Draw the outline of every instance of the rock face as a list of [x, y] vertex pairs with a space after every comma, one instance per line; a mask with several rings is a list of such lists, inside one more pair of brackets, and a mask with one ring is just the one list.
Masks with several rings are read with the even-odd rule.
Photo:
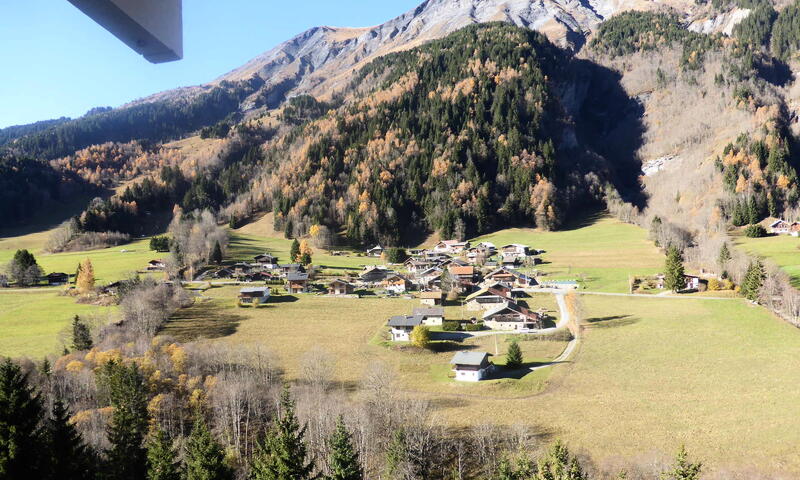
[[637, 0], [427, 0], [416, 8], [379, 26], [368, 28], [315, 27], [263, 54], [216, 80], [239, 80], [257, 74], [267, 82], [269, 107], [275, 106], [289, 93], [307, 92], [323, 96], [342, 86], [350, 72], [380, 55], [413, 47], [433, 39], [442, 37], [469, 24], [501, 21], [541, 31], [555, 43], [562, 46], [576, 48], [583, 44], [587, 35], [594, 30], [608, 16], [626, 7], [622, 2], [632, 3]]

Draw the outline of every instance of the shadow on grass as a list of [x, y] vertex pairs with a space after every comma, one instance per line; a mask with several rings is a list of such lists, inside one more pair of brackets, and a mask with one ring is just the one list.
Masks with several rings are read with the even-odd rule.
[[245, 238], [236, 234], [232, 234], [230, 238], [228, 249], [230, 253], [230, 260], [250, 260], [255, 256], [263, 253], [267, 250], [264, 246], [259, 244], [256, 240]]
[[564, 231], [576, 230], [590, 226], [601, 220], [606, 214], [606, 212], [602, 210], [598, 210], [579, 216], [575, 216], [574, 220], [562, 226], [559, 230]]
[[219, 338], [231, 335], [236, 332], [239, 324], [245, 317], [221, 305], [209, 302], [197, 304], [191, 307], [179, 310], [172, 315], [160, 333], [172, 336], [181, 341], [189, 341], [203, 338], [210, 339]]
[[630, 315], [613, 315], [615, 316], [598, 317], [590, 318], [586, 320], [589, 326], [604, 328], [628, 326], [639, 322], [641, 320]]
[[524, 362], [521, 367], [512, 369], [505, 366], [497, 365], [492, 372], [487, 378], [488, 379], [496, 380], [503, 379], [510, 379], [519, 380], [532, 373], [531, 368], [538, 367], [545, 365], [556, 365], [566, 362], [553, 362], [548, 361], [544, 362]]
[[473, 345], [467, 345], [451, 340], [433, 340], [429, 345], [430, 350], [435, 353], [443, 353], [474, 349], [477, 346]]
[[278, 303], [292, 303], [298, 301], [298, 297], [292, 295], [284, 294], [282, 295], [271, 296], [268, 301], [266, 305]]

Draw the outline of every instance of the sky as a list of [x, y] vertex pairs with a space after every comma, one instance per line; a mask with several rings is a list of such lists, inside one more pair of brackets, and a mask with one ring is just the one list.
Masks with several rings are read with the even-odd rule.
[[206, 83], [309, 28], [322, 25], [360, 27], [380, 24], [417, 6], [423, 0], [298, 0], [288, 1], [266, 0], [183, 0], [183, 31], [184, 59], [154, 66], [65, 0], [0, 0], [0, 82], [0, 128], [63, 116], [76, 118], [95, 106], [119, 106], [132, 100], [175, 87]]

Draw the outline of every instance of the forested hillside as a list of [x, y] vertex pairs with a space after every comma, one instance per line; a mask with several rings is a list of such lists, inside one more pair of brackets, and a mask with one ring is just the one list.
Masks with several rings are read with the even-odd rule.
[[371, 63], [356, 75], [348, 101], [336, 111], [306, 125], [267, 150], [264, 174], [251, 193], [274, 207], [277, 228], [291, 232], [302, 231], [313, 224], [326, 224], [356, 243], [404, 241], [408, 232], [440, 231], [444, 236], [464, 237], [484, 232], [500, 225], [535, 224], [544, 228], [556, 228], [563, 220], [563, 213], [578, 201], [591, 201], [590, 188], [584, 188], [581, 168], [596, 169], [595, 187], [601, 187], [608, 175], [603, 161], [581, 164], [585, 152], [562, 141], [569, 126], [557, 92], [572, 82], [569, 57], [539, 33], [503, 24], [486, 24], [467, 28], [419, 48], [386, 56]]

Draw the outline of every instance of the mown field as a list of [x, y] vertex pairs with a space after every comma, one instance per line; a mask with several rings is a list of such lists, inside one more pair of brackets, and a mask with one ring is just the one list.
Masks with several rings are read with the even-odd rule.
[[800, 239], [786, 235], [772, 236], [761, 238], [750, 238], [743, 236], [738, 236], [734, 238], [735, 245], [748, 253], [761, 257], [777, 265], [791, 277], [792, 283], [795, 287], [800, 287]]
[[[525, 376], [524, 383], [529, 387], [521, 388], [517, 378], [501, 379], [475, 384], [456, 383], [449, 379], [449, 362], [455, 352], [462, 349], [484, 351], [498, 355], [498, 363], [503, 363], [508, 339], [504, 336], [479, 338], [462, 342], [434, 341], [432, 351], [423, 351], [413, 348], [391, 344], [387, 339], [385, 323], [391, 315], [410, 314], [420, 301], [398, 298], [334, 298], [310, 294], [282, 295], [271, 298], [268, 304], [259, 308], [239, 308], [235, 306], [237, 287], [219, 287], [205, 291], [204, 295], [211, 299], [178, 313], [163, 332], [182, 340], [205, 338], [238, 344], [262, 343], [274, 352], [288, 380], [300, 379], [304, 360], [310, 351], [321, 350], [335, 361], [335, 381], [350, 387], [359, 382], [368, 366], [381, 361], [398, 379], [405, 390], [446, 393], [467, 390], [474, 393], [516, 393], [543, 386], [544, 374]], [[559, 355], [567, 345], [565, 341], [521, 341], [525, 361], [533, 364], [547, 361]], [[522, 377], [522, 372], [515, 372], [514, 377]]]
[[546, 252], [542, 256], [544, 263], [536, 267], [539, 271], [544, 272], [552, 279], [571, 280], [581, 280], [587, 290], [624, 293], [628, 292], [630, 276], [655, 274], [663, 269], [664, 257], [647, 237], [647, 232], [639, 227], [623, 223], [608, 216], [596, 216], [583, 223], [556, 232], [543, 232], [538, 230], [517, 228], [508, 229], [474, 239], [472, 242], [489, 241], [499, 247], [511, 243], [521, 243]]

